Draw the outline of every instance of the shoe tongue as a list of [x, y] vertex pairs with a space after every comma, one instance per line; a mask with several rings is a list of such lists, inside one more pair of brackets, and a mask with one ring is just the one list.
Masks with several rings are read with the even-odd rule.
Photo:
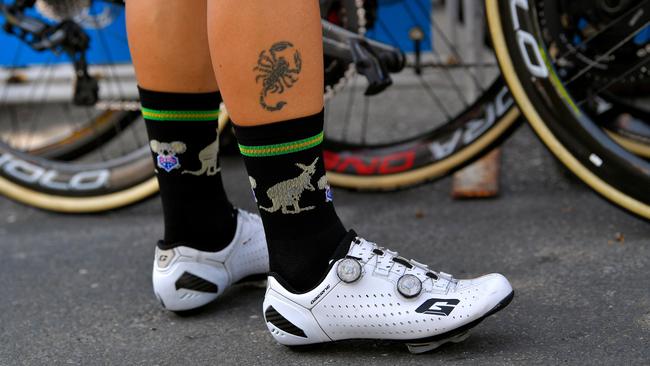
[[332, 261], [335, 262], [342, 258], [346, 256], [350, 249], [352, 242], [356, 239], [357, 235], [354, 230], [349, 230], [345, 236], [343, 237], [338, 246], [334, 252], [332, 256]]

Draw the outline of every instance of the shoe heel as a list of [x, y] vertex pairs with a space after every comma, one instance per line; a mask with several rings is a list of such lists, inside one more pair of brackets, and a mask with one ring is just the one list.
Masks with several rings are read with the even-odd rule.
[[264, 319], [268, 329], [277, 342], [283, 345], [292, 347], [299, 346], [303, 346], [332, 341], [322, 330], [308, 309], [285, 298], [272, 289], [278, 285], [272, 277], [269, 277], [270, 287], [267, 291], [263, 305], [263, 309]]

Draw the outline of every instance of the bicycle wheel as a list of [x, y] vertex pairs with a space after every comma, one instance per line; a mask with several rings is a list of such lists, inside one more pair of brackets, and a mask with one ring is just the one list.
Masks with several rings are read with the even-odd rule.
[[607, 133], [614, 141], [636, 155], [646, 159], [650, 159], [650, 112], [645, 108], [640, 108], [634, 105], [630, 105], [628, 101], [606, 94], [603, 107], [600, 112], [595, 113], [595, 120]]
[[[70, 102], [72, 92], [60, 93], [61, 86], [69, 88], [73, 82], [72, 68], [49, 60], [45, 66], [24, 68], [20, 58], [21, 50], [27, 47], [17, 43], [10, 66], [2, 69], [6, 74], [0, 107], [4, 110], [0, 146], [0, 192], [19, 201], [41, 208], [65, 212], [89, 212], [106, 210], [135, 202], [155, 192], [157, 188], [146, 146], [146, 135], [139, 120], [133, 72], [129, 65], [119, 63], [106, 38], [116, 36], [116, 29], [106, 31], [106, 19], [121, 18], [121, 6], [108, 1], [93, 3], [98, 8], [85, 15], [101, 14], [101, 17], [87, 17], [86, 24], [98, 29], [93, 35], [109, 61], [92, 68], [90, 72], [100, 76], [100, 102], [90, 107], [79, 107]], [[388, 144], [357, 144], [329, 139], [325, 145], [329, 168], [338, 170], [332, 175], [333, 182], [355, 188], [388, 189], [415, 184], [447, 173], [465, 164], [497, 142], [514, 124], [517, 112], [510, 109], [512, 103], [502, 82], [496, 81], [489, 87], [483, 86], [480, 95], [464, 102], [464, 106], [446, 114], [445, 122], [407, 139], [402, 136]], [[374, 23], [373, 2], [339, 1], [322, 1], [326, 15], [339, 17], [338, 21], [349, 29], [362, 31]], [[330, 58], [327, 62], [326, 79], [331, 89], [337, 88], [350, 79], [349, 65]], [[431, 67], [468, 68], [447, 39], [451, 51], [447, 53], [457, 61], [446, 64], [438, 62], [418, 66]], [[406, 157], [408, 166], [399, 162]], [[449, 75], [455, 87], [457, 82]]]
[[[605, 59], [598, 61], [602, 56], [595, 53], [599, 51], [598, 47], [584, 47], [583, 41], [591, 37], [629, 7], [630, 1], [602, 1], [595, 3], [584, 1], [550, 1], [544, 2], [540, 15], [541, 32], [551, 55], [558, 74], [567, 85], [574, 98], [586, 100], [582, 107], [619, 144], [635, 154], [647, 158], [650, 147], [650, 106], [648, 102], [650, 95], [650, 79], [642, 72], [632, 72], [628, 74], [623, 68], [628, 64]], [[637, 58], [637, 53], [647, 53], [645, 46], [650, 38], [650, 27], [635, 36], [632, 42], [617, 51], [616, 58], [625, 60]], [[588, 95], [595, 90], [603, 90], [597, 95]]]
[[606, 57], [619, 61], [607, 70], [612, 75], [604, 84], [592, 90], [577, 90], [570, 85], [573, 80], [579, 80], [590, 66], [585, 66], [572, 75], [559, 75], [556, 68], [551, 62], [563, 60], [566, 55], [550, 53], [543, 34], [543, 21], [560, 15], [548, 13], [545, 2], [532, 0], [514, 0], [506, 2], [486, 0], [487, 18], [492, 40], [502, 73], [507, 82], [520, 109], [540, 138], [559, 160], [589, 186], [612, 203], [646, 219], [650, 217], [650, 164], [617, 144], [594, 120], [585, 107], [588, 99], [634, 73], [647, 78], [649, 57], [647, 53], [636, 53], [634, 58], [621, 59], [615, 56], [628, 52], [628, 47], [635, 47], [635, 35], [648, 27], [649, 1], [625, 2], [624, 7], [612, 15], [611, 19], [590, 37], [581, 42], [582, 48], [591, 48], [591, 52], [605, 57], [598, 57], [595, 61], [604, 62]]
[[[156, 192], [157, 188], [147, 144], [146, 136], [138, 109], [137, 93], [123, 28], [124, 7], [111, 1], [93, 1], [92, 6], [73, 17], [75, 23], [82, 25], [92, 40], [88, 53], [89, 71], [99, 82], [99, 101], [89, 106], [78, 105], [73, 102], [76, 75], [69, 59], [47, 50], [38, 54], [28, 44], [33, 38], [22, 40], [14, 34], [3, 37], [3, 53], [0, 57], [0, 111], [0, 193], [13, 199], [39, 208], [64, 212], [96, 212], [123, 206], [140, 200]], [[34, 20], [32, 24], [57, 25], [57, 12], [52, 9], [41, 9], [42, 13], [30, 8], [18, 13], [4, 13], [13, 17], [12, 22], [5, 18], [5, 32], [21, 34], [19, 28], [21, 19]], [[13, 4], [5, 1], [2, 5], [5, 12]]]
[[326, 126], [324, 147], [326, 168], [331, 185], [360, 190], [392, 190], [411, 186], [445, 176], [478, 158], [502, 141], [517, 125], [518, 113], [504, 83], [499, 77], [498, 67], [489, 46], [484, 42], [481, 7], [472, 7], [477, 2], [462, 2], [471, 6], [467, 9], [458, 8], [460, 1], [434, 2], [427, 0], [378, 0], [341, 2], [343, 15], [331, 14], [326, 18], [335, 21], [356, 13], [360, 17], [355, 21], [359, 31], [367, 37], [398, 48], [408, 55], [406, 68], [398, 74], [393, 74], [393, 85], [374, 97], [363, 96], [365, 78], [356, 75], [345, 65], [342, 79], [327, 89]]

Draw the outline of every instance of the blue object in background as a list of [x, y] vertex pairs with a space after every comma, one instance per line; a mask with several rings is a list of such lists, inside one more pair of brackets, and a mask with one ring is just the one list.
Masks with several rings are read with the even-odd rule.
[[[91, 41], [87, 55], [89, 64], [124, 63], [130, 62], [130, 58], [125, 27], [124, 7], [112, 4], [108, 4], [101, 2], [94, 2], [88, 13], [80, 16], [80, 21], [89, 34]], [[55, 55], [49, 51], [36, 52], [16, 37], [0, 30], [0, 65], [18, 67], [42, 64], [65, 63], [71, 62], [66, 55]], [[39, 17], [39, 13], [31, 8], [27, 15]], [[4, 23], [4, 18], [0, 16], [0, 22]]]
[[[414, 43], [409, 37], [409, 32], [414, 26], [418, 26], [424, 34], [420, 50], [425, 51], [432, 49], [430, 18], [431, 10], [431, 0], [379, 0], [378, 13], [378, 20], [373, 28], [368, 31], [367, 37], [398, 46], [407, 53], [413, 51]], [[125, 16], [123, 6], [109, 4], [102, 2], [93, 2], [90, 11], [79, 18], [82, 24], [89, 34], [91, 39], [90, 49], [87, 55], [89, 64], [125, 63], [130, 62], [130, 58], [125, 27]], [[66, 55], [56, 55], [48, 51], [38, 52], [34, 51], [17, 38], [0, 30], [0, 66], [20, 67], [34, 65], [70, 62]], [[28, 15], [38, 17], [38, 13], [31, 8]], [[0, 22], [4, 23], [4, 18], [0, 17]]]
[[640, 45], [650, 42], [650, 26], [647, 26], [639, 32], [635, 37], [634, 40], [635, 44]]
[[409, 37], [409, 32], [413, 27], [418, 26], [424, 35], [421, 45], [421, 51], [430, 51], [432, 47], [430, 18], [432, 10], [431, 0], [404, 0], [400, 1], [390, 0], [378, 0], [378, 16], [374, 28], [367, 32], [367, 37], [398, 47], [406, 52], [414, 52], [414, 43]]

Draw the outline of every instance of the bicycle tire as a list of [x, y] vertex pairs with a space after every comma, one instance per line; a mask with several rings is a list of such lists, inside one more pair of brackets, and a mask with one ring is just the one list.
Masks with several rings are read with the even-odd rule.
[[[62, 212], [94, 212], [118, 208], [138, 201], [156, 192], [149, 154], [146, 147], [139, 150], [128, 159], [122, 159], [122, 165], [112, 162], [88, 166], [74, 162], [64, 162], [52, 160], [47, 158], [76, 158], [85, 150], [114, 136], [101, 129], [84, 129], [96, 132], [95, 139], [81, 133], [64, 137], [32, 155], [18, 152], [0, 143], [0, 192], [13, 199], [43, 209]], [[329, 173], [332, 184], [357, 189], [374, 189], [387, 190], [405, 187], [443, 176], [461, 167], [488, 150], [504, 137], [507, 130], [512, 130], [516, 124], [517, 112], [510, 109], [512, 103], [502, 82], [497, 80], [485, 95], [470, 108], [456, 116], [451, 123], [414, 139], [399, 141], [391, 146], [357, 146], [350, 144], [333, 144], [329, 139], [324, 145], [330, 168], [333, 168], [331, 158], [336, 156], [356, 159], [363, 164], [364, 159], [381, 162], [377, 167], [389, 167], [390, 175], [379, 169], [377, 175], [356, 172], [338, 165], [338, 170]], [[82, 191], [69, 189], [68, 185], [74, 176], [93, 174], [93, 170], [102, 169], [108, 170], [107, 179], [112, 184]], [[394, 153], [417, 155], [419, 164], [404, 170], [390, 164]], [[472, 144], [460, 143], [448, 149], [448, 136], [455, 136], [460, 132], [474, 132], [485, 125], [491, 128], [473, 136]], [[434, 144], [445, 147], [449, 153], [432, 155], [428, 147]], [[125, 111], [119, 113], [132, 116], [134, 112]], [[427, 151], [432, 158], [425, 160]], [[125, 174], [120, 172], [128, 171], [132, 174]]]
[[[112, 210], [136, 203], [158, 192], [158, 184], [153, 172], [153, 164], [148, 146], [143, 147], [120, 159], [98, 164], [83, 164], [58, 161], [9, 149], [5, 143], [0, 142], [0, 193], [16, 201], [45, 210], [66, 213], [91, 213]], [[73, 184], [76, 177], [101, 177], [103, 183], [95, 182], [85, 189], [74, 189]], [[223, 110], [219, 116], [219, 128], [222, 132], [228, 121], [227, 111]], [[133, 112], [123, 112], [115, 119], [119, 124], [119, 117], [134, 117]], [[82, 147], [89, 142], [83, 134], [80, 138]], [[89, 184], [81, 179], [77, 179], [78, 184]], [[104, 136], [104, 132], [100, 130], [98, 137]], [[72, 143], [76, 143], [74, 138], [68, 138]], [[70, 153], [66, 149], [61, 150]]]
[[[404, 124], [413, 125], [425, 121], [423, 129], [408, 138], [396, 138], [387, 142], [372, 143], [341, 140], [327, 129], [323, 146], [325, 151], [325, 163], [329, 180], [332, 185], [354, 190], [367, 191], [389, 191], [418, 185], [444, 177], [476, 160], [506, 139], [518, 126], [518, 113], [503, 80], [497, 75], [485, 86], [481, 86], [475, 75], [477, 69], [472, 69], [471, 62], [465, 62], [441, 24], [437, 23], [433, 16], [440, 13], [441, 8], [427, 10], [424, 6], [399, 0], [395, 1], [378, 1], [380, 11], [373, 11], [372, 23], [385, 33], [382, 38], [392, 40], [388, 43], [398, 48], [402, 46], [383, 24], [381, 6], [388, 5], [391, 11], [405, 11], [409, 27], [420, 27], [423, 18], [427, 17], [434, 30], [429, 36], [433, 40], [435, 35], [448, 50], [446, 55], [433, 47], [429, 51], [434, 60], [441, 60], [433, 66], [434, 76], [439, 75], [439, 79], [451, 84], [445, 88], [462, 93], [450, 71], [459, 66], [463, 71], [462, 77], [472, 77], [477, 99], [469, 99], [455, 112], [449, 113], [441, 101], [449, 98], [449, 91], [428, 89], [431, 79], [425, 82], [424, 73], [417, 62], [400, 71], [407, 79], [414, 78], [423, 84], [416, 83], [417, 93], [424, 95], [441, 92], [442, 96], [423, 100], [417, 99], [419, 103], [425, 102], [438, 109], [427, 109], [425, 113], [407, 115]], [[356, 117], [355, 125], [361, 125], [368, 118], [364, 115]], [[391, 120], [400, 113], [380, 116], [385, 120]], [[487, 45], [481, 44], [481, 52], [489, 52]], [[456, 99], [465, 100], [464, 96], [453, 94]], [[454, 28], [458, 20], [449, 20]], [[384, 94], [379, 94], [378, 99], [384, 98]], [[480, 56], [475, 62], [481, 64]], [[348, 108], [352, 105], [353, 93]], [[451, 57], [456, 61], [450, 61], [447, 57]]]
[[[11, 127], [0, 143], [0, 193], [14, 200], [43, 209], [62, 212], [97, 212], [116, 208], [131, 204], [157, 192], [157, 184], [153, 175], [153, 165], [145, 141], [134, 148], [118, 152], [117, 158], [110, 161], [95, 160], [87, 154], [110, 143], [135, 121], [140, 120], [140, 113], [133, 110], [133, 102], [124, 91], [123, 77], [128, 73], [128, 68], [114, 61], [112, 50], [108, 46], [106, 33], [113, 22], [123, 16], [122, 4], [105, 1], [96, 3], [97, 18], [89, 10], [77, 21], [82, 22], [98, 37], [95, 43], [106, 59], [105, 64], [91, 67], [90, 72], [110, 87], [100, 101], [106, 105], [105, 97], [131, 106], [127, 109], [115, 108], [111, 105], [97, 108], [76, 108], [60, 85], [72, 85], [75, 77], [71, 67], [48, 55], [43, 66], [34, 66], [20, 57], [27, 55], [22, 50], [30, 48], [16, 41], [11, 63], [0, 71], [7, 72], [6, 82], [0, 103], [5, 109], [4, 114], [6, 126], [13, 126], [15, 121], [20, 128], [16, 131]], [[45, 125], [40, 122], [56, 119], [63, 123], [56, 126], [58, 132], [53, 135], [47, 130], [37, 130]], [[46, 103], [47, 108], [36, 108], [24, 102]], [[26, 145], [19, 141], [21, 135], [26, 136]], [[46, 16], [43, 21], [49, 23], [56, 20]], [[53, 98], [46, 94], [51, 89], [55, 91]], [[40, 93], [33, 92], [40, 86]], [[43, 138], [43, 142], [32, 143]]]
[[[329, 182], [336, 186], [351, 189], [373, 191], [387, 191], [406, 188], [444, 177], [476, 160], [504, 141], [519, 125], [519, 111], [512, 106], [507, 89], [499, 78], [472, 106], [464, 111], [452, 121], [430, 132], [408, 140], [386, 145], [365, 146], [349, 144], [345, 145], [331, 141], [324, 141], [325, 161]], [[472, 131], [482, 128], [487, 126], [480, 134], [468, 139], [461, 138]]]
[[[492, 41], [502, 73], [520, 109], [541, 140], [564, 165], [596, 192], [613, 204], [645, 219], [650, 219], [650, 163], [632, 154], [611, 140], [586, 114], [582, 113], [562, 84], [552, 65], [536, 22], [535, 11], [535, 1], [501, 2], [494, 0], [485, 0], [487, 18]], [[529, 35], [519, 36], [531, 42], [535, 40], [535, 45], [531, 46], [532, 52], [539, 51], [542, 62], [535, 63], [532, 67], [537, 73], [532, 75], [524, 57], [518, 52], [517, 33], [525, 27], [525, 32]], [[512, 8], [516, 12], [522, 8], [518, 6], [526, 6], [525, 18], [520, 18], [521, 13], [511, 14]], [[517, 19], [518, 27], [514, 26], [512, 18]]]
[[0, 176], [0, 192], [7, 197], [21, 203], [45, 210], [63, 213], [91, 213], [102, 212], [124, 207], [133, 204], [153, 195], [158, 192], [159, 187], [155, 177], [136, 185], [132, 186], [127, 189], [117, 192], [89, 197], [67, 197], [59, 195], [45, 193], [27, 188]]

